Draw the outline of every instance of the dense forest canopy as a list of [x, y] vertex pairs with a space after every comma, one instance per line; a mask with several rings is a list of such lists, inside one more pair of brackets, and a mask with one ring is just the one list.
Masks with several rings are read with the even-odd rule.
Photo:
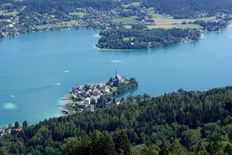
[[232, 11], [232, 0], [141, 0], [143, 1], [145, 6], [148, 7], [152, 7], [156, 8], [159, 12], [171, 15], [175, 17], [176, 18], [196, 18], [200, 16], [211, 16], [216, 14], [220, 12], [224, 12], [231, 13]]
[[120, 6], [120, 5], [119, 1], [111, 0], [97, 0], [99, 1], [93, 0], [56, 0], [50, 1], [52, 0], [24, 0], [25, 4], [29, 6], [31, 10], [38, 11], [41, 13], [51, 12], [51, 9], [57, 9], [57, 11], [64, 11], [68, 12], [70, 8], [71, 9], [80, 8], [84, 8], [91, 7], [95, 9], [105, 10], [109, 10], [114, 8]]
[[119, 28], [117, 29], [113, 29], [107, 30], [100, 32], [100, 34], [101, 38], [98, 40], [97, 47], [107, 49], [130, 49], [149, 48], [162, 47], [167, 46], [185, 41], [193, 40], [197, 40], [200, 38], [201, 34], [199, 30], [185, 29], [172, 29], [168, 30], [162, 29], [155, 29], [151, 30], [147, 29], [134, 28], [130, 29]]
[[122, 100], [122, 104], [113, 106], [111, 108], [99, 109], [94, 113], [88, 112], [79, 113], [71, 116], [51, 119], [47, 120], [35, 125], [29, 126], [24, 122], [22, 132], [14, 132], [20, 125], [16, 122], [11, 135], [1, 137], [0, 144], [0, 154], [7, 155], [8, 153], [13, 154], [31, 154], [35, 155], [50, 154], [102, 154], [134, 154], [138, 155], [143, 154], [171, 154], [175, 155], [186, 154], [202, 154], [206, 155], [221, 154], [230, 155], [232, 152], [232, 86], [220, 89], [215, 89], [204, 92], [188, 92], [183, 90], [173, 93], [163, 95], [159, 97], [151, 97], [145, 94], [141, 96], [130, 97], [126, 100]]
[[[132, 26], [134, 24], [142, 24], [146, 26], [150, 26], [151, 29], [162, 28], [164, 29], [169, 28], [174, 28], [179, 27], [183, 29], [190, 28], [196, 28], [201, 29], [202, 27], [206, 30], [219, 30], [226, 25], [229, 18], [223, 23], [219, 20], [220, 25], [218, 27], [218, 19], [215, 17], [220, 17], [224, 18], [225, 15], [229, 16], [232, 11], [232, 0], [155, 0], [77, 0], [24, 0], [20, 1], [14, 0], [5, 0], [0, 2], [0, 37], [6, 37], [13, 36], [25, 33], [46, 30], [53, 30], [69, 28], [79, 28], [83, 27], [88, 28], [96, 28], [101, 29], [112, 28], [112, 25], [118, 25], [123, 24], [128, 27]], [[200, 19], [201, 22], [203, 20], [207, 23], [195, 22], [189, 23], [189, 19]], [[173, 19], [183, 19], [188, 22], [183, 22]], [[158, 17], [161, 22], [157, 22]], [[207, 24], [206, 28], [203, 27]]]
[[232, 0], [121, 0], [97, 0], [99, 1], [93, 0], [51, 0], [25, 0], [21, 1], [9, 0], [1, 0], [0, 4], [8, 3], [12, 3], [15, 5], [26, 5], [30, 11], [31, 10], [42, 13], [48, 13], [52, 11], [62, 12], [66, 12], [70, 9], [91, 7], [95, 9], [106, 10], [114, 9], [115, 8], [120, 7], [127, 4], [135, 2], [141, 2], [141, 7], [154, 7], [158, 12], [171, 15], [177, 18], [195, 18], [201, 16], [211, 16], [221, 12], [232, 13]]
[[97, 0], [99, 1], [93, 0], [65, 0], [67, 1], [60, 0], [56, 0], [52, 1], [48, 0], [25, 0], [24, 2], [28, 4], [33, 8], [36, 10], [40, 10], [41, 6], [42, 7], [44, 11], [49, 11], [45, 8], [52, 7], [50, 8], [55, 7], [53, 8], [59, 7], [60, 11], [65, 10], [67, 6], [72, 8], [75, 7], [92, 7], [96, 9], [107, 10], [119, 7], [124, 4], [126, 4], [134, 2], [141, 2], [141, 6], [148, 7], [153, 7], [158, 11], [161, 13], [168, 14], [173, 16], [177, 18], [195, 18], [201, 16], [211, 16], [216, 14], [220, 12], [224, 12], [231, 13], [232, 11], [232, 0], [125, 0], [121, 1], [117, 0]]

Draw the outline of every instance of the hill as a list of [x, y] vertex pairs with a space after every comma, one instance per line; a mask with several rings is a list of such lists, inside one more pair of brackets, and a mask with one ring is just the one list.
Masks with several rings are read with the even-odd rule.
[[214, 89], [204, 92], [188, 92], [183, 90], [173, 93], [163, 95], [159, 97], [152, 97], [145, 95], [133, 97], [129, 97], [118, 106], [116, 105], [110, 108], [99, 109], [95, 112], [85, 112], [66, 117], [48, 119], [36, 125], [28, 126], [24, 121], [22, 131], [15, 131], [20, 127], [16, 121], [16, 127], [12, 127], [12, 133], [8, 135], [1, 137], [0, 144], [0, 154], [34, 154], [32, 155], [53, 154], [107, 154], [171, 154], [175, 155], [184, 154], [225, 154], [230, 155], [232, 150], [232, 87], [225, 87], [227, 88]]

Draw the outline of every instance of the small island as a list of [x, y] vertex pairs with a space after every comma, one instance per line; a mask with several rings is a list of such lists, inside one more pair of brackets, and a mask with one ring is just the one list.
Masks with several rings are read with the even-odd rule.
[[68, 101], [67, 102], [62, 110], [62, 113], [66, 115], [71, 114], [77, 113], [78, 112], [89, 111], [94, 112], [96, 108], [101, 108], [111, 104], [120, 104], [120, 102], [116, 100], [116, 98], [127, 93], [132, 90], [137, 88], [138, 87], [138, 83], [136, 79], [134, 78], [127, 79], [116, 73], [115, 77], [111, 78], [105, 83], [93, 84], [77, 85], [74, 87], [72, 89], [67, 95], [64, 100]]

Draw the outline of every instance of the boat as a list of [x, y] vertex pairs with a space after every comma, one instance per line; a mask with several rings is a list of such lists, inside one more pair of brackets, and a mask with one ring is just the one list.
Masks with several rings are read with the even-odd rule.
[[57, 86], [60, 86], [62, 84], [60, 83], [56, 83]]
[[15, 96], [14, 95], [10, 95], [10, 98], [15, 98]]

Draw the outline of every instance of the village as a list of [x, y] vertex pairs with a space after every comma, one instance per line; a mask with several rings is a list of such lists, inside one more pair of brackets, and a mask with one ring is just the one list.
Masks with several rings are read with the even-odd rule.
[[117, 19], [118, 15], [116, 12], [107, 12], [94, 9], [90, 7], [86, 8], [78, 8], [75, 12], [70, 12], [64, 16], [60, 17], [57, 17], [57, 14], [53, 14], [45, 13], [44, 14], [37, 12], [27, 12], [26, 6], [16, 7], [9, 4], [13, 9], [3, 8], [0, 3], [0, 38], [7, 37], [11, 37], [30, 32], [44, 31], [64, 29], [76, 29], [84, 27], [86, 28], [91, 27], [102, 27], [107, 25], [107, 21], [110, 21], [112, 17]]
[[11, 131], [13, 131], [9, 128], [2, 128], [4, 127], [0, 128], [0, 136], [3, 136], [11, 134]]
[[115, 100], [116, 95], [122, 95], [123, 93], [127, 93], [128, 91], [137, 87], [138, 86], [138, 82], [133, 78], [129, 79], [129, 80], [116, 73], [114, 78], [110, 78], [108, 82], [106, 83], [93, 84], [79, 85], [75, 86], [68, 94], [68, 98], [71, 102], [72, 103], [66, 105], [64, 109], [61, 111], [65, 114], [70, 114], [78, 112], [84, 112], [82, 111], [87, 110], [93, 112], [94, 112], [96, 108], [103, 107], [110, 104], [114, 103], [116, 104], [120, 104], [120, 102]]

